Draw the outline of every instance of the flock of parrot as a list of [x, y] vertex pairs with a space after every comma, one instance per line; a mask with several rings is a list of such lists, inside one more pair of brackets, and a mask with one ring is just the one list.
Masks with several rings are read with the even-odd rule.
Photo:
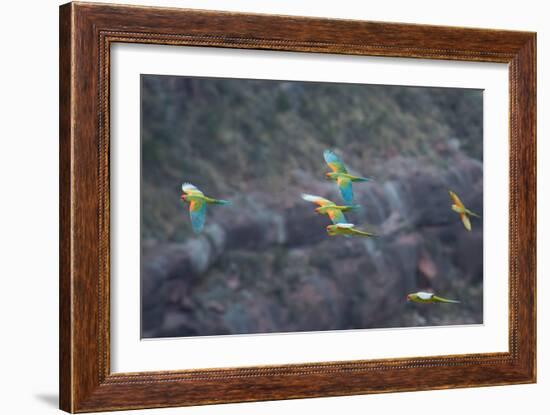
[[[314, 210], [318, 214], [328, 216], [333, 223], [326, 227], [327, 235], [332, 236], [341, 235], [347, 237], [376, 237], [374, 233], [358, 229], [346, 219], [344, 212], [350, 212], [361, 208], [353, 203], [353, 183], [368, 182], [373, 178], [356, 176], [349, 173], [341, 158], [333, 150], [325, 150], [323, 154], [326, 163], [331, 171], [325, 174], [326, 179], [335, 182], [338, 187], [343, 203], [342, 205], [322, 197], [304, 193], [301, 195], [303, 199], [319, 206]], [[229, 205], [229, 201], [209, 197], [191, 183], [183, 183], [181, 199], [189, 204], [189, 210], [192, 227], [195, 233], [199, 233], [204, 229], [207, 205]], [[449, 190], [449, 195], [452, 202], [451, 209], [458, 214], [466, 230], [471, 231], [472, 227], [470, 217], [480, 218], [480, 216], [464, 206], [457, 194]], [[420, 292], [408, 294], [406, 300], [418, 303], [459, 303], [460, 301], [447, 299], [430, 292]]]
[[317, 204], [319, 207], [314, 210], [319, 214], [328, 215], [333, 224], [327, 226], [326, 229], [329, 236], [342, 235], [348, 237], [356, 236], [367, 237], [373, 237], [377, 235], [369, 232], [356, 229], [354, 224], [347, 221], [343, 212], [354, 210], [360, 207], [353, 204], [353, 192], [352, 183], [357, 182], [366, 182], [373, 179], [351, 175], [342, 161], [332, 150], [325, 150], [323, 155], [326, 163], [331, 170], [325, 174], [326, 179], [336, 182], [345, 205], [338, 205], [334, 202], [318, 196], [307, 194], [302, 194], [302, 198], [307, 201]]

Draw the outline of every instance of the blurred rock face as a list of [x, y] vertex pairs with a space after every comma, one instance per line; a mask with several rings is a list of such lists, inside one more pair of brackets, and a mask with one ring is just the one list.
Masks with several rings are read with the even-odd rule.
[[[482, 165], [457, 152], [453, 157], [453, 170], [411, 163], [406, 159], [394, 160], [392, 166], [393, 176], [390, 180], [370, 183], [364, 189], [356, 191], [356, 201], [365, 208], [348, 215], [351, 222], [370, 225], [380, 236], [374, 239], [327, 237], [325, 230], [327, 218], [314, 214], [313, 207], [300, 199], [298, 189], [291, 193], [294, 197], [282, 212], [270, 209], [273, 196], [259, 192], [248, 196], [252, 201], [211, 212], [205, 233], [181, 243], [160, 243], [144, 248], [142, 264], [142, 320], [144, 337], [204, 335], [270, 332], [333, 330], [365, 328], [482, 323], [482, 299], [483, 259], [482, 223], [475, 220], [472, 232], [467, 232], [450, 206], [447, 190], [451, 188], [464, 195], [463, 202], [474, 210], [482, 213]], [[461, 306], [412, 304], [405, 301], [406, 294], [413, 291], [430, 290], [463, 300]], [[317, 194], [334, 198], [335, 190], [331, 184], [318, 181], [315, 185]]]
[[[289, 82], [208, 80], [152, 76], [142, 81], [142, 258], [141, 263], [142, 337], [155, 337], [333, 330], [483, 323], [483, 220], [472, 218], [473, 232], [467, 232], [451, 207], [448, 190], [454, 190], [468, 208], [483, 215], [482, 116], [482, 93], [448, 89], [359, 86], [316, 85]], [[340, 150], [351, 172], [376, 177], [373, 182], [354, 184], [355, 202], [363, 208], [346, 214], [348, 221], [380, 235], [372, 239], [329, 237], [325, 229], [330, 220], [313, 212], [315, 206], [299, 198], [302, 191], [341, 202], [336, 186], [322, 178], [327, 168], [321, 156], [325, 147]], [[187, 207], [178, 199], [181, 182], [188, 180], [212, 196], [231, 200], [233, 205], [208, 207], [205, 230], [198, 236], [190, 231]], [[430, 289], [445, 297], [461, 299], [461, 305], [406, 303], [408, 292]]]

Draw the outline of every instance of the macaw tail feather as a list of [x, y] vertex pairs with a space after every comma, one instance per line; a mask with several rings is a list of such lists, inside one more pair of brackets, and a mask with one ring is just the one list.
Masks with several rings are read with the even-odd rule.
[[355, 204], [355, 205], [342, 206], [340, 210], [345, 211], [353, 211], [358, 210], [362, 208], [360, 205]]
[[363, 231], [355, 230], [355, 233], [358, 235], [366, 237], [378, 237], [378, 235], [367, 231]]
[[455, 303], [457, 304], [461, 302], [457, 300], [446, 299], [441, 297], [435, 296], [434, 295], [434, 299], [439, 302], [446, 303]]
[[481, 218], [481, 216], [470, 210], [468, 210], [466, 211], [468, 215], [478, 218]]
[[219, 205], [227, 205], [231, 204], [231, 202], [226, 200], [217, 199], [213, 199], [209, 201], [209, 203]]
[[361, 177], [353, 176], [351, 180], [353, 181], [351, 182], [363, 182], [372, 181], [373, 179], [374, 178], [366, 177]]
[[364, 232], [365, 235], [369, 237], [378, 238], [379, 236], [379, 235], [374, 233], [368, 232]]

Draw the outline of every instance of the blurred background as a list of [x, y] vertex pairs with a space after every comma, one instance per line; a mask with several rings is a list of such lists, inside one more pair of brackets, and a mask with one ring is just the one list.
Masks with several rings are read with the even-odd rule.
[[[482, 220], [472, 219], [473, 231], [468, 233], [451, 207], [447, 189], [456, 191], [468, 208], [483, 214], [483, 99], [482, 90], [251, 80], [200, 78], [142, 75], [142, 137], [141, 234], [142, 338], [165, 337], [466, 324], [483, 323], [483, 247]], [[376, 181], [354, 184], [355, 202], [364, 208], [346, 215], [350, 222], [381, 235], [375, 239], [328, 237], [325, 228], [330, 219], [314, 212], [315, 205], [301, 200], [302, 191], [341, 201], [336, 185], [323, 179], [327, 168], [322, 155], [326, 148], [337, 150], [352, 173], [374, 177]], [[203, 234], [195, 235], [191, 229], [187, 205], [180, 200], [182, 182], [191, 182], [209, 196], [232, 200], [232, 206], [209, 206]], [[405, 302], [406, 293], [431, 290], [442, 296], [462, 300], [461, 304], [418, 304]]]

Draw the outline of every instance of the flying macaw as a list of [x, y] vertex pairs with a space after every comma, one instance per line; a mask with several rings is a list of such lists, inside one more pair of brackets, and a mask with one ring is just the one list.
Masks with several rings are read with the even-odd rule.
[[204, 227], [206, 210], [206, 204], [228, 205], [230, 201], [214, 199], [206, 196], [195, 186], [189, 183], [184, 183], [182, 186], [182, 192], [181, 199], [189, 203], [189, 209], [192, 227], [195, 233], [200, 233]]
[[407, 294], [407, 301], [410, 301], [420, 303], [460, 303], [460, 301], [443, 298], [435, 295], [435, 294], [427, 292], [419, 292], [415, 293]]
[[347, 237], [356, 236], [369, 237], [373, 237], [378, 236], [373, 233], [362, 231], [355, 229], [355, 225], [350, 223], [335, 223], [337, 224], [330, 225], [326, 227], [327, 233], [331, 236], [339, 235], [343, 235]]
[[350, 175], [340, 157], [330, 150], [324, 150], [324, 158], [332, 172], [327, 172], [325, 177], [329, 180], [336, 181], [343, 199], [346, 205], [353, 205], [353, 197], [352, 182], [363, 182], [371, 180], [371, 178], [361, 177]]
[[469, 217], [470, 216], [479, 218], [480, 216], [465, 207], [459, 198], [454, 192], [449, 190], [449, 194], [453, 203], [451, 206], [452, 210], [458, 213], [463, 223], [465, 228], [469, 231], [471, 231], [471, 223]]
[[314, 210], [319, 214], [323, 214], [328, 215], [334, 224], [342, 223], [346, 223], [347, 221], [343, 213], [343, 212], [353, 210], [358, 208], [358, 205], [350, 206], [341, 206], [337, 205], [332, 201], [319, 196], [312, 195], [308, 194], [302, 194], [302, 198], [307, 201], [315, 203], [319, 206]]

